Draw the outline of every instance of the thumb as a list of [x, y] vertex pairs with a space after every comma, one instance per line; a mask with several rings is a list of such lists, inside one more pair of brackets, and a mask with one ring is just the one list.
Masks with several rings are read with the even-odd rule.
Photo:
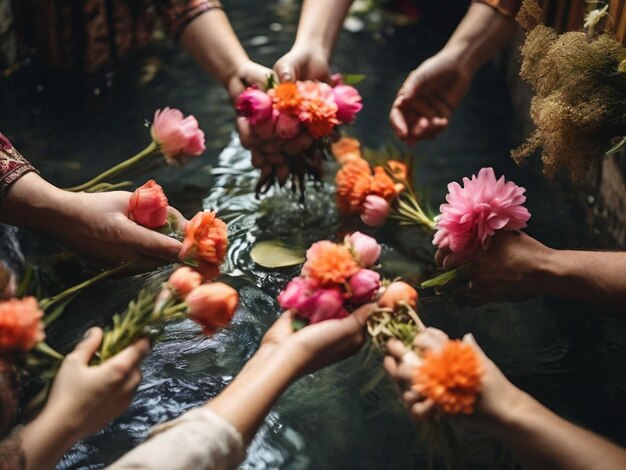
[[147, 257], [170, 261], [177, 261], [182, 246], [181, 242], [168, 236], [149, 229], [136, 224], [129, 219], [127, 226], [129, 240], [132, 240], [132, 245], [136, 253]]
[[101, 344], [103, 336], [103, 332], [101, 328], [96, 327], [88, 329], [80, 343], [79, 342], [70, 355], [83, 364], [88, 364], [93, 356], [97, 351]]
[[364, 305], [355, 310], [352, 315], [361, 326], [365, 325], [369, 317], [379, 305], [373, 302]]
[[488, 358], [477, 342], [473, 334], [469, 333], [465, 335], [464, 334], [463, 341], [464, 342], [470, 345], [483, 360], [488, 360]]
[[275, 71], [278, 76], [279, 83], [295, 81], [296, 77], [296, 72], [295, 67], [290, 61], [286, 60], [279, 60], [276, 64], [274, 68]]

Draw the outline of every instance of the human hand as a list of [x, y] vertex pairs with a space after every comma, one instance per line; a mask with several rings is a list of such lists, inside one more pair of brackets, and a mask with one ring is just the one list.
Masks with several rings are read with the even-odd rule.
[[236, 69], [234, 74], [227, 80], [226, 87], [228, 94], [232, 102], [235, 103], [240, 94], [248, 87], [255, 85], [264, 90], [269, 76], [274, 75], [274, 72], [269, 68], [247, 59], [239, 64]]
[[264, 336], [261, 343], [261, 348], [274, 350], [278, 349], [280, 355], [291, 362], [298, 376], [304, 375], [351, 356], [359, 350], [365, 340], [364, 329], [367, 319], [376, 307], [373, 302], [362, 306], [343, 319], [326, 320], [303, 328], [294, 332], [292, 327], [293, 311], [287, 311], [282, 314]]
[[[479, 250], [471, 261], [472, 265], [469, 274], [469, 284], [467, 284], [467, 294], [472, 304], [479, 304], [488, 301], [521, 301], [545, 294], [542, 276], [550, 262], [555, 251], [549, 248], [522, 232], [502, 231], [494, 235], [489, 246], [486, 250]], [[439, 249], [435, 255], [435, 262], [446, 269], [454, 268], [460, 264], [457, 256], [449, 251]]]
[[42, 413], [58, 426], [66, 429], [66, 433], [71, 434], [75, 440], [83, 438], [99, 430], [127, 409], [141, 380], [140, 363], [150, 350], [148, 339], [141, 339], [101, 365], [89, 367], [89, 363], [101, 344], [103, 333], [100, 328], [93, 328], [88, 331], [86, 336], [65, 359], [62, 363], [52, 387], [47, 403]]
[[273, 68], [280, 82], [294, 81], [299, 80], [317, 80], [327, 82], [330, 76], [329, 58], [327, 53], [320, 47], [304, 47], [294, 46], [290, 51], [279, 59], [275, 64]]
[[410, 145], [414, 145], [420, 140], [432, 138], [441, 132], [446, 128], [453, 113], [464, 97], [468, 90], [473, 76], [472, 72], [460, 65], [462, 63], [456, 55], [444, 49], [424, 62], [409, 74], [399, 91], [391, 109], [389, 117], [392, 126], [398, 138]]

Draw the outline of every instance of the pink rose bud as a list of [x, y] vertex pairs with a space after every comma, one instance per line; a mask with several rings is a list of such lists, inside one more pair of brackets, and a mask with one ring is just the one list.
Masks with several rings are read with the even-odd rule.
[[305, 278], [301, 277], [296, 277], [290, 281], [286, 287], [278, 296], [279, 305], [284, 309], [299, 309], [309, 298], [310, 288]]
[[341, 73], [336, 73], [331, 75], [330, 80], [330, 86], [335, 87], [339, 85], [344, 85], [344, 81], [343, 76]]
[[390, 284], [385, 290], [379, 300], [378, 303], [380, 307], [395, 309], [399, 302], [405, 302], [415, 309], [416, 303], [417, 305], [418, 294], [416, 290], [405, 282], [398, 281]]
[[153, 179], [141, 186], [130, 196], [129, 203], [129, 217], [140, 225], [149, 228], [159, 228], [166, 224], [167, 216], [168, 201], [161, 187]]
[[362, 99], [359, 93], [354, 87], [347, 85], [339, 85], [332, 89], [335, 102], [338, 108], [336, 116], [343, 123], [352, 123], [356, 117], [356, 114], [363, 108]]
[[351, 294], [350, 302], [355, 305], [360, 305], [372, 301], [380, 286], [380, 274], [374, 271], [366, 269], [361, 269], [349, 279], [349, 286]]
[[203, 283], [203, 276], [198, 272], [187, 266], [183, 266], [174, 271], [170, 277], [168, 282], [175, 290], [178, 295], [184, 300], [190, 292]]
[[271, 118], [252, 126], [253, 131], [263, 140], [268, 140], [272, 139], [275, 135], [275, 125], [277, 120], [280, 115], [280, 111], [273, 109]]
[[389, 203], [382, 197], [374, 195], [368, 195], [365, 199], [362, 208], [361, 220], [366, 224], [373, 227], [377, 227], [382, 225], [386, 222], [390, 209]]
[[331, 319], [345, 317], [345, 311], [343, 307], [343, 300], [342, 295], [339, 289], [334, 288], [332, 289], [318, 289], [300, 309], [298, 309], [298, 313], [305, 318], [309, 318], [309, 323], [312, 324]]
[[253, 87], [249, 87], [243, 92], [239, 96], [236, 103], [236, 110], [239, 115], [245, 117], [249, 120], [250, 124], [255, 125], [269, 119], [272, 115], [272, 99], [265, 92]]
[[185, 117], [180, 110], [167, 107], [162, 110], [155, 111], [154, 121], [151, 130], [152, 139], [159, 145], [161, 151], [165, 156], [168, 163], [172, 161], [182, 164], [186, 159], [181, 157], [198, 156], [205, 150], [205, 138], [204, 133], [199, 127], [198, 120], [192, 115]]
[[367, 267], [371, 266], [377, 262], [381, 254], [382, 248], [374, 238], [359, 232], [355, 232], [348, 237], [348, 240], [352, 247], [358, 259], [359, 263], [362, 267]]
[[275, 127], [275, 132], [277, 136], [281, 139], [289, 140], [295, 137], [299, 132], [301, 128], [300, 120], [297, 117], [282, 113], [278, 116]]

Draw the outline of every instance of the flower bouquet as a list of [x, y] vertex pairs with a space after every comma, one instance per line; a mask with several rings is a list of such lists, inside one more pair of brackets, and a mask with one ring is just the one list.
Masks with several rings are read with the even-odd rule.
[[[252, 164], [261, 170], [261, 175], [256, 188], [257, 193], [267, 190], [277, 182], [282, 187], [290, 178], [295, 191], [297, 187], [304, 194], [306, 178], [321, 181], [323, 172], [322, 165], [328, 140], [337, 126], [353, 122], [357, 114], [362, 108], [361, 97], [355, 88], [344, 83], [340, 75], [335, 75], [331, 86], [323, 82], [308, 80], [277, 84], [270, 78], [265, 91], [251, 86], [239, 96], [236, 105], [237, 112], [249, 122], [253, 131], [263, 140], [272, 140], [279, 144], [279, 149], [270, 153], [253, 152]], [[307, 148], [300, 154], [290, 154], [289, 142], [298, 142], [297, 148]]]

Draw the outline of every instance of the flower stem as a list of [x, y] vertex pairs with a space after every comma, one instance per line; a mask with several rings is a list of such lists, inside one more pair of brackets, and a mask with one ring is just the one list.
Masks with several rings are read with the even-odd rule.
[[65, 357], [56, 351], [44, 342], [40, 342], [35, 346], [35, 350], [40, 353], [51, 358], [60, 361], [64, 361]]
[[471, 267], [471, 263], [467, 263], [449, 271], [443, 273], [435, 277], [425, 281], [419, 286], [423, 288], [444, 287], [450, 282], [465, 275]]
[[96, 185], [111, 177], [115, 176], [140, 162], [155, 153], [159, 148], [156, 142], [152, 141], [147, 147], [132, 157], [122, 162], [107, 170], [83, 184], [65, 189], [65, 190], [75, 192], [86, 191], [91, 189]]

